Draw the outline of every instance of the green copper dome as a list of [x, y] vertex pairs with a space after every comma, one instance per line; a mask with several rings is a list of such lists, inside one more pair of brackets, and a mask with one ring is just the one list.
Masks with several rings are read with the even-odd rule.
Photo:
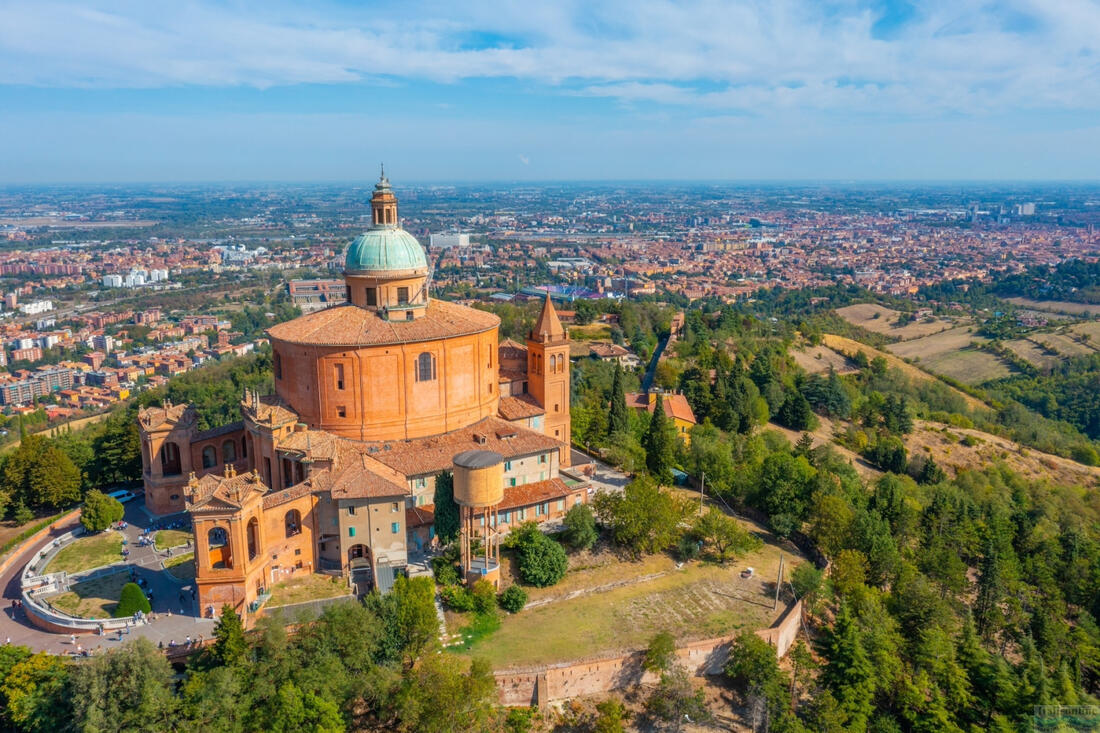
[[426, 272], [428, 267], [424, 250], [414, 237], [402, 229], [392, 226], [384, 226], [370, 229], [352, 241], [346, 252], [345, 272], [369, 274], [391, 271], [421, 270]]

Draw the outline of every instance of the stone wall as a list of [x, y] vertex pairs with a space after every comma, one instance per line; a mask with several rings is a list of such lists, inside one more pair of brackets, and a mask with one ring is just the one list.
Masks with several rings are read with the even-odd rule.
[[[658, 676], [644, 671], [641, 663], [645, 653], [639, 650], [620, 656], [532, 668], [498, 671], [495, 675], [501, 704], [511, 706], [545, 705], [552, 702], [629, 687], [641, 683], [657, 682]], [[687, 643], [676, 651], [677, 661], [696, 675], [719, 674], [724, 667], [734, 635]], [[801, 626], [802, 605], [799, 601], [787, 608], [782, 617], [770, 628], [758, 630], [756, 634], [776, 648], [777, 656], [783, 657], [793, 643]]]

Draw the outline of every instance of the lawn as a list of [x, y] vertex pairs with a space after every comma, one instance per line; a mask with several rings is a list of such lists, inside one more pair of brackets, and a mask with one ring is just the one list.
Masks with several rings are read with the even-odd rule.
[[195, 579], [196, 571], [194, 560], [194, 552], [180, 555], [166, 560], [164, 564], [165, 570], [178, 579], [185, 581]]
[[65, 571], [71, 574], [121, 561], [122, 535], [114, 531], [107, 531], [92, 536], [79, 539], [60, 550], [47, 566], [45, 571], [53, 573]]
[[278, 583], [271, 588], [272, 595], [266, 606], [270, 607], [289, 605], [304, 602], [348, 595], [352, 593], [343, 579], [330, 576], [317, 574], [300, 574], [300, 575]]
[[[531, 601], [559, 597], [545, 604], [503, 617], [500, 629], [472, 646], [468, 653], [485, 658], [496, 668], [544, 664], [597, 656], [644, 647], [655, 633], [667, 630], [681, 640], [699, 639], [769, 626], [783, 609], [773, 613], [771, 584], [776, 576], [780, 548], [771, 540], [761, 550], [723, 566], [691, 562], [678, 569], [674, 560], [665, 555], [651, 556], [637, 563], [621, 560], [605, 561], [600, 554], [591, 568], [571, 571], [559, 585], [545, 589], [528, 589]], [[448, 626], [452, 633], [469, 623], [468, 615], [448, 614]], [[602, 586], [645, 576], [656, 576], [635, 583], [599, 590]], [[784, 551], [788, 572], [802, 559]], [[757, 574], [751, 579], [742, 579], [739, 572], [747, 566], [753, 566]]]
[[71, 615], [86, 618], [110, 618], [117, 604], [123, 586], [129, 582], [129, 573], [120, 572], [108, 576], [104, 576], [73, 584], [70, 591], [47, 599], [53, 606]]
[[159, 530], [155, 536], [155, 549], [160, 550], [178, 547], [187, 544], [192, 540], [193, 536], [191, 532], [179, 530], [170, 530]]

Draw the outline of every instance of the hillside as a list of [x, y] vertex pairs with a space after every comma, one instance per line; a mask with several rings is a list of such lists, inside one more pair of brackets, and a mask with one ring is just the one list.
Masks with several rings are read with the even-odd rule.
[[[917, 381], [939, 381], [936, 377], [888, 352], [882, 351], [848, 338], [831, 334], [824, 334], [823, 339], [824, 344], [833, 350], [843, 354], [854, 354], [862, 350], [870, 360], [880, 356], [885, 359], [889, 367], [897, 369], [910, 378]], [[987, 407], [984, 402], [958, 389], [951, 387], [966, 403], [971, 409], [983, 409]]]

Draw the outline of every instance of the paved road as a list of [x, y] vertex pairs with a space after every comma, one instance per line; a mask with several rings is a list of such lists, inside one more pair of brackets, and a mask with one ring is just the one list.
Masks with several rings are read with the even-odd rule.
[[666, 334], [660, 337], [642, 381], [642, 392], [645, 393], [649, 391], [652, 386], [655, 376], [656, 369], [660, 358], [670, 339], [670, 334]]
[[[131, 550], [129, 565], [138, 576], [145, 579], [153, 593], [152, 606], [157, 619], [133, 629], [130, 636], [124, 635], [123, 641], [138, 635], [148, 638], [155, 643], [163, 642], [166, 646], [173, 640], [182, 643], [188, 635], [197, 640], [199, 634], [210, 639], [214, 624], [212, 620], [199, 618], [194, 603], [191, 599], [192, 581], [180, 582], [159, 568], [167, 553], [155, 551], [152, 546], [138, 547], [136, 543], [143, 530], [153, 522], [145, 512], [140, 499], [127, 504], [125, 520], [130, 524], [124, 532]], [[20, 576], [25, 566], [35, 554], [50, 544], [53, 538], [77, 527], [75, 520], [71, 525], [57, 529], [52, 535], [31, 546], [24, 547], [19, 558], [0, 579], [0, 586], [3, 590], [3, 612], [0, 616], [0, 644], [10, 639], [12, 644], [21, 644], [36, 649], [61, 654], [75, 653], [77, 644], [88, 650], [119, 645], [117, 633], [103, 637], [93, 634], [78, 634], [75, 645], [68, 634], [55, 634], [41, 630], [29, 623], [23, 614], [13, 615], [11, 600], [20, 598]]]

